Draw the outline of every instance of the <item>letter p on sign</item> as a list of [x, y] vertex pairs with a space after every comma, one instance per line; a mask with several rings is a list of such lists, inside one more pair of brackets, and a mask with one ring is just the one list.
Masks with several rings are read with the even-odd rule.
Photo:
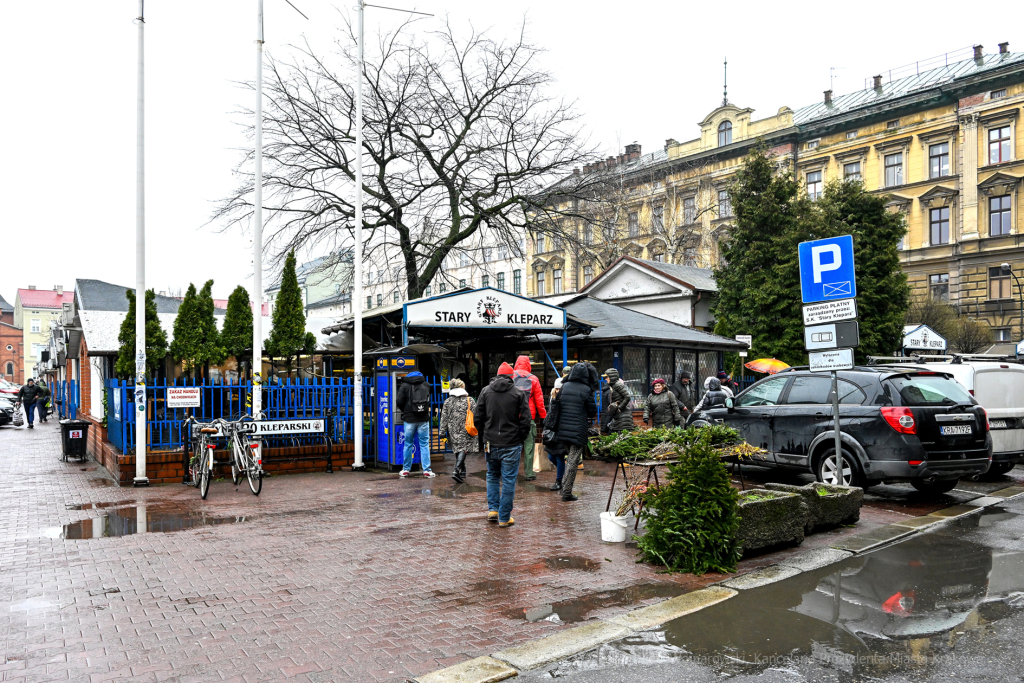
[[799, 257], [802, 299], [804, 304], [833, 300], [856, 298], [856, 277], [853, 239], [850, 234], [836, 237], [800, 243], [799, 248]]
[[[830, 244], [812, 247], [811, 251], [812, 257], [812, 265], [813, 279], [814, 283], [822, 283], [822, 273], [837, 270], [841, 267], [842, 263], [841, 248], [836, 244]], [[821, 257], [826, 254], [831, 254], [830, 262], [823, 263]]]

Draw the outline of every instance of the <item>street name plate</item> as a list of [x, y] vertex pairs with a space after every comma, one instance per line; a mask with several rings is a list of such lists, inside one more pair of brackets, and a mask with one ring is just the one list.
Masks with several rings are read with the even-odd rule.
[[315, 433], [323, 433], [325, 429], [325, 419], [295, 419], [293, 420], [263, 420], [254, 422], [255, 428], [253, 434], [257, 436], [272, 436], [286, 434]]
[[854, 366], [854, 357], [853, 350], [845, 348], [826, 351], [813, 351], [809, 352], [809, 369], [813, 372], [825, 372], [843, 370], [851, 370]]
[[856, 299], [852, 298], [838, 300], [811, 304], [802, 306], [804, 326], [808, 326], [857, 319]]
[[853, 348], [859, 346], [859, 325], [857, 321], [844, 322], [805, 327], [805, 348], [811, 351], [844, 348]]

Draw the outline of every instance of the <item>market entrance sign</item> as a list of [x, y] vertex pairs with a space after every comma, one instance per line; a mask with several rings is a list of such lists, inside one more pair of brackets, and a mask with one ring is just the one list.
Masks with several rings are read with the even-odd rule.
[[563, 330], [566, 322], [565, 311], [560, 308], [489, 288], [453, 294], [405, 304], [405, 322], [410, 327], [445, 327], [499, 329], [534, 329]]
[[252, 422], [247, 424], [255, 436], [273, 436], [285, 434], [320, 433], [325, 432], [325, 419], [297, 419], [295, 420], [263, 420]]

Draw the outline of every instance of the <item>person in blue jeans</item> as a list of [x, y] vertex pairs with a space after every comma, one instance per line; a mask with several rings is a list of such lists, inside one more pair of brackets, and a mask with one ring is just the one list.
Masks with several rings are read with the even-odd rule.
[[481, 393], [474, 410], [474, 422], [484, 441], [487, 465], [487, 483], [488, 521], [504, 528], [512, 526], [515, 522], [511, 515], [513, 507], [516, 481], [523, 444], [531, 432], [532, 418], [527, 393], [515, 387], [512, 377], [514, 369], [506, 363], [502, 363], [497, 375]]
[[404, 460], [400, 477], [410, 477], [413, 462], [415, 443], [419, 442], [422, 472], [423, 477], [431, 478], [437, 476], [431, 471], [430, 454], [430, 390], [421, 372], [413, 371], [403, 378], [396, 399], [396, 405], [401, 412], [404, 423]]

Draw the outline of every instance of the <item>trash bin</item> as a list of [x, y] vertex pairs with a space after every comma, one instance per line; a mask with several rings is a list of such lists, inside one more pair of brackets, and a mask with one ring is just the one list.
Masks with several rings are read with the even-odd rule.
[[60, 420], [62, 440], [62, 448], [65, 461], [69, 457], [76, 457], [82, 459], [87, 458], [86, 448], [88, 433], [90, 422], [83, 420], [68, 420]]

